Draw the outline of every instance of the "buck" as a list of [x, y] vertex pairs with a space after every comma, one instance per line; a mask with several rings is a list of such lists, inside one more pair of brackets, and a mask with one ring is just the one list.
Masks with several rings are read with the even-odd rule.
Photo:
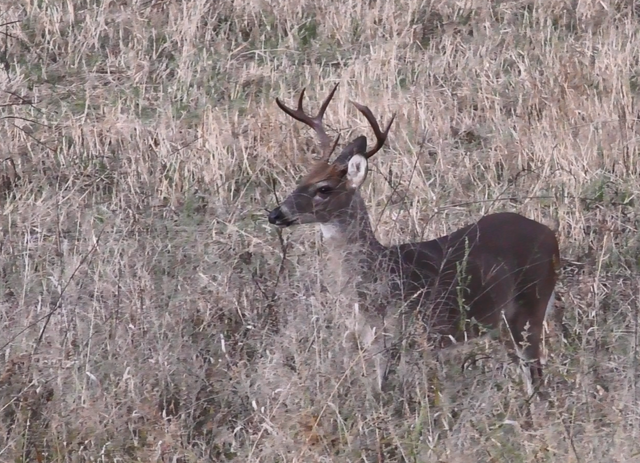
[[338, 264], [339, 274], [336, 288], [339, 293], [351, 288], [356, 296], [355, 315], [349, 327], [359, 347], [369, 352], [368, 358], [374, 360], [378, 387], [382, 390], [389, 363], [389, 347], [410, 329], [420, 328], [417, 332], [439, 348], [476, 337], [490, 330], [497, 330], [504, 321], [510, 333], [508, 342], [529, 364], [530, 388], [542, 380], [544, 362], [541, 347], [544, 320], [553, 307], [559, 261], [559, 248], [554, 232], [545, 225], [515, 213], [504, 212], [487, 215], [475, 223], [434, 240], [385, 246], [376, 239], [365, 204], [359, 190], [367, 176], [369, 159], [383, 147], [395, 116], [382, 131], [369, 107], [351, 102], [366, 119], [374, 132], [376, 140], [374, 147], [367, 151], [367, 137], [360, 136], [351, 141], [331, 163], [330, 158], [338, 143], [339, 135], [333, 143], [323, 127], [323, 116], [337, 88], [337, 84], [322, 104], [317, 115], [312, 117], [303, 110], [304, 88], [299, 97], [297, 109], [289, 108], [276, 98], [279, 108], [293, 118], [311, 127], [318, 135], [322, 157], [286, 199], [268, 214], [268, 221], [279, 228], [318, 222], [325, 242]]

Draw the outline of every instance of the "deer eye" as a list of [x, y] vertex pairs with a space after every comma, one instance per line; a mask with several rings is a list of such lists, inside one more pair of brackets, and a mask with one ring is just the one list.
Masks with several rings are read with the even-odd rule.
[[327, 185], [319, 187], [316, 191], [316, 193], [322, 195], [327, 195], [331, 193], [332, 192], [332, 188], [329, 186], [325, 186]]

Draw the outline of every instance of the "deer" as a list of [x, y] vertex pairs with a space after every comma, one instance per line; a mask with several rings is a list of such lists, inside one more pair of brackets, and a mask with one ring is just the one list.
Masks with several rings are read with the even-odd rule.
[[318, 137], [321, 155], [291, 193], [267, 215], [270, 224], [283, 228], [306, 224], [319, 224], [325, 246], [341, 271], [342, 281], [337, 281], [337, 292], [349, 287], [355, 296], [353, 317], [348, 317], [348, 331], [373, 362], [378, 390], [382, 391], [388, 373], [391, 347], [401, 339], [405, 331], [418, 326], [420, 335], [440, 349], [475, 338], [506, 325], [510, 339], [504, 339], [512, 358], [517, 357], [527, 364], [528, 390], [538, 389], [543, 380], [544, 357], [541, 346], [544, 322], [553, 309], [560, 262], [559, 246], [554, 232], [546, 225], [513, 212], [499, 212], [485, 215], [476, 222], [436, 239], [385, 246], [377, 240], [360, 189], [368, 174], [368, 160], [383, 148], [395, 117], [394, 113], [383, 131], [368, 106], [350, 101], [368, 122], [375, 136], [375, 145], [368, 151], [366, 136], [358, 136], [346, 145], [334, 160], [330, 160], [339, 142], [339, 134], [333, 142], [324, 129], [323, 116], [337, 89], [337, 84], [323, 102], [316, 116], [307, 115], [303, 107], [305, 88], [301, 91], [296, 109], [290, 108], [276, 97], [276, 104], [287, 115], [313, 129]]

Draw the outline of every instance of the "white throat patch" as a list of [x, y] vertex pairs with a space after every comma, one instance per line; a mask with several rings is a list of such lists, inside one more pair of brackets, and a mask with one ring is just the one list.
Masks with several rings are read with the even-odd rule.
[[326, 240], [330, 240], [336, 238], [339, 234], [339, 230], [337, 226], [333, 224], [329, 223], [323, 223], [325, 224], [320, 224], [320, 228], [324, 239]]

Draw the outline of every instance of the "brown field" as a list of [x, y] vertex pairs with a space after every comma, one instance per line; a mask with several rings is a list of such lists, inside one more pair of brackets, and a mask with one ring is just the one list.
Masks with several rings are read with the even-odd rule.
[[[640, 462], [640, 365], [638, 326], [640, 247], [640, 10], [633, 0], [537, 1], [235, 1], [121, 0], [117, 1], [1, 0], [0, 5], [0, 348], [0, 462], [228, 462]], [[317, 152], [312, 132], [277, 109], [275, 96], [290, 104], [304, 86], [312, 111], [337, 81], [341, 83], [326, 118], [331, 135], [342, 134], [342, 142], [372, 131], [348, 99], [368, 104], [381, 122], [398, 113], [386, 148], [376, 155], [363, 190], [379, 239], [386, 244], [440, 236], [494, 211], [516, 211], [556, 229], [564, 262], [557, 306], [565, 320], [549, 327], [544, 388], [548, 398], [528, 400], [520, 372], [498, 342], [484, 340], [438, 357], [427, 345], [408, 354], [403, 382], [381, 402], [370, 395], [357, 357], [345, 368], [341, 319], [346, 316], [327, 291], [320, 270], [326, 255], [316, 226], [301, 226], [279, 232], [267, 223], [265, 211], [287, 195]]]

